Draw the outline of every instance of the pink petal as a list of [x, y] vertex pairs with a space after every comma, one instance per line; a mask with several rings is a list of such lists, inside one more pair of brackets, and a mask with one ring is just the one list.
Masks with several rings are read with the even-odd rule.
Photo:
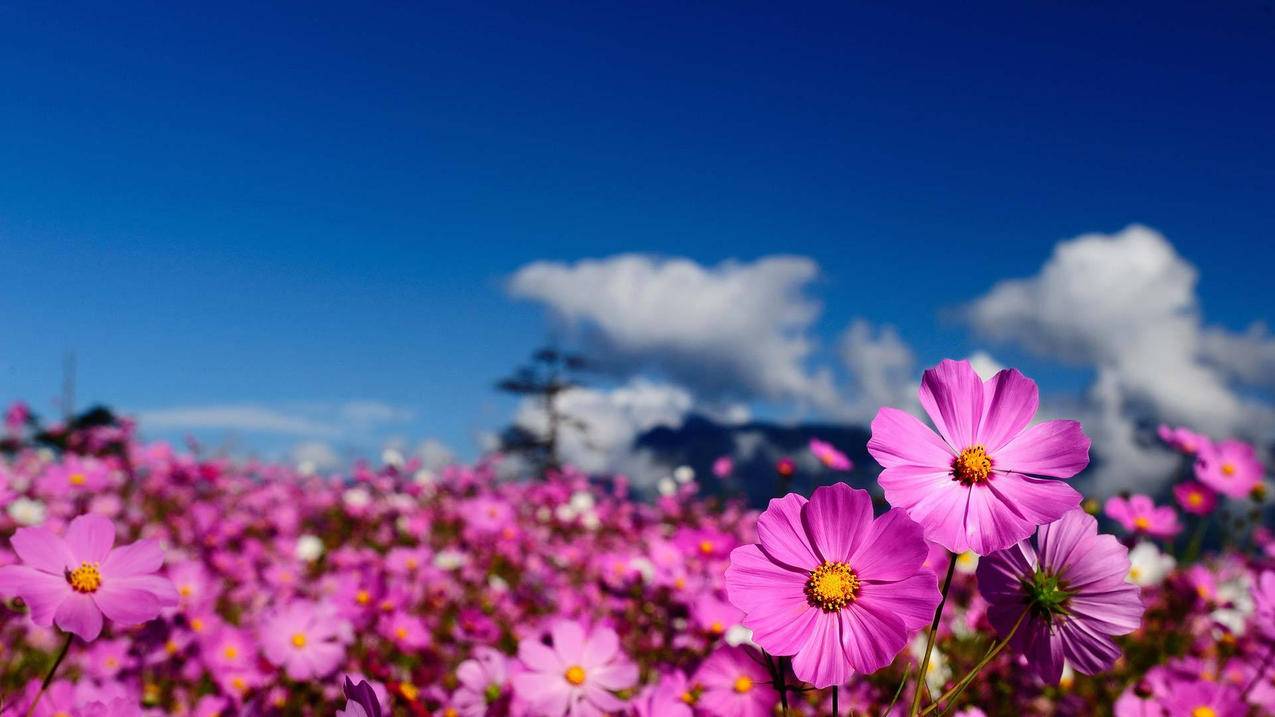
[[983, 413], [983, 383], [968, 361], [944, 360], [935, 367], [924, 372], [919, 393], [920, 402], [942, 436], [953, 447], [959, 451], [976, 443], [980, 421]]
[[747, 614], [742, 623], [754, 632], [753, 640], [773, 654], [786, 655], [794, 654], [805, 644], [817, 612], [809, 603], [804, 593], [804, 586], [809, 576], [780, 566], [765, 556], [756, 544], [736, 548], [731, 555], [731, 563], [725, 574], [725, 585], [730, 602]]
[[924, 538], [923, 529], [900, 509], [894, 508], [872, 522], [871, 531], [848, 562], [862, 580], [873, 581], [901, 580], [916, 573], [928, 557], [929, 547]]
[[914, 465], [948, 469], [955, 455], [953, 449], [934, 432], [914, 416], [896, 408], [884, 407], [879, 410], [871, 425], [871, 437], [867, 445], [868, 451], [879, 464], [887, 468], [900, 465]]
[[1090, 438], [1085, 435], [1079, 422], [1068, 420], [1049, 420], [1031, 427], [1014, 437], [1001, 448], [990, 454], [996, 471], [1007, 471], [1061, 478], [1069, 478], [1085, 468], [1089, 462]]
[[618, 637], [613, 630], [606, 628], [597, 628], [588, 637], [583, 646], [582, 653], [582, 665], [587, 669], [604, 664], [616, 654], [619, 648]]
[[1049, 631], [1042, 626], [1027, 633], [1030, 641], [1023, 651], [1029, 658], [1029, 663], [1044, 682], [1052, 685], [1058, 683], [1062, 677], [1064, 658], [1061, 637], [1056, 633], [1051, 635]]
[[792, 670], [799, 679], [809, 682], [817, 688], [821, 689], [846, 682], [850, 674], [850, 667], [840, 645], [842, 637], [842, 622], [840, 617], [844, 612], [832, 613], [817, 611], [817, 616], [807, 643], [792, 658]]
[[19, 594], [30, 610], [30, 617], [35, 624], [46, 627], [50, 626], [57, 610], [65, 599], [74, 593], [65, 578], [47, 573], [25, 565], [14, 565], [0, 568], [0, 595], [11, 596]]
[[57, 626], [67, 632], [73, 633], [86, 641], [94, 641], [99, 635], [103, 624], [102, 613], [90, 596], [72, 591], [62, 602], [55, 612], [54, 621]]
[[103, 562], [111, 550], [115, 537], [115, 527], [111, 520], [99, 514], [89, 513], [78, 517], [71, 521], [65, 535], [66, 543], [71, 553], [78, 562]]
[[[143, 590], [153, 595], [162, 607], [176, 607], [180, 602], [180, 595], [172, 582], [168, 578], [156, 575], [140, 575], [136, 576], [123, 578], [111, 576], [108, 583], [112, 586]], [[104, 586], [108, 579], [104, 575]]]
[[791, 493], [781, 498], [771, 500], [767, 509], [759, 516], [756, 526], [760, 544], [768, 555], [795, 568], [810, 570], [823, 562], [814, 552], [804, 526], [802, 511], [807, 502], [805, 498], [795, 493]]
[[884, 605], [878, 606], [869, 601], [853, 602], [847, 610], [842, 611], [845, 621], [843, 643], [846, 656], [856, 671], [866, 674], [874, 672], [891, 663], [907, 643], [908, 633], [902, 618], [890, 612]]
[[625, 703], [592, 681], [588, 681], [581, 687], [586, 700], [576, 706], [588, 705], [596, 709], [592, 712], [584, 711], [573, 713], [583, 715], [595, 715], [602, 717], [608, 713], [620, 710], [625, 707]]
[[832, 485], [816, 488], [804, 510], [805, 525], [817, 551], [825, 561], [845, 561], [859, 546], [865, 536], [873, 529], [873, 512], [871, 499], [867, 491], [854, 489], [844, 483], [837, 483]]
[[1037, 384], [1016, 369], [1004, 369], [983, 384], [984, 396], [984, 413], [981, 420], [976, 441], [991, 452], [1001, 447], [1025, 428], [1036, 414], [1039, 403], [1039, 393]]
[[537, 672], [526, 672], [513, 676], [512, 681], [514, 689], [522, 699], [524, 699], [535, 714], [553, 715], [555, 717], [565, 714], [572, 691], [565, 679], [556, 679]]
[[987, 485], [1001, 500], [1025, 519], [1036, 525], [1041, 525], [1053, 522], [1080, 505], [1083, 496], [1062, 480], [1033, 478], [1014, 473], [996, 474]]
[[1059, 631], [1059, 635], [1064, 656], [1076, 671], [1090, 675], [1102, 672], [1110, 668], [1121, 653], [1120, 649], [1109, 636], [1094, 631], [1082, 621], [1070, 620], [1065, 622]]
[[919, 475], [911, 477], [910, 484], [898, 479], [900, 467], [885, 470], [879, 478], [887, 499], [893, 505], [903, 507], [911, 519], [921, 525], [927, 539], [937, 543], [952, 552], [964, 552], [969, 546], [965, 528], [970, 489], [962, 485], [944, 474]]
[[125, 625], [137, 625], [158, 617], [161, 607], [158, 599], [148, 591], [132, 587], [121, 586], [112, 582], [104, 582], [101, 588], [93, 594], [91, 599], [110, 620]]
[[622, 690], [632, 687], [637, 683], [639, 675], [637, 665], [626, 661], [620, 663], [597, 667], [587, 671], [587, 678], [591, 681], [608, 690]]
[[1036, 524], [1022, 516], [991, 489], [989, 485], [975, 485], [970, 488], [969, 505], [965, 523], [966, 536], [969, 547], [981, 557], [1006, 548], [1032, 535], [1036, 528]]
[[565, 664], [572, 665], [580, 665], [584, 646], [585, 637], [583, 629], [578, 622], [570, 620], [557, 620], [551, 628], [551, 633], [553, 648]]
[[102, 572], [104, 577], [126, 577], [154, 573], [163, 566], [164, 554], [157, 540], [145, 539], [112, 550], [102, 563]]
[[876, 584], [869, 583], [862, 586], [858, 600], [878, 610], [898, 616], [908, 630], [914, 630], [929, 626], [941, 597], [938, 587], [938, 580], [934, 573], [924, 570], [905, 579], [895, 582]]
[[62, 576], [68, 567], [78, 567], [78, 563], [63, 539], [44, 527], [34, 527], [30, 528], [19, 528], [14, 534], [10, 542], [14, 551], [23, 562], [36, 569], [47, 573]]
[[1037, 539], [1040, 551], [1040, 561], [1045, 567], [1056, 570], [1068, 564], [1072, 555], [1080, 545], [1097, 534], [1097, 520], [1080, 510], [1069, 512], [1059, 520], [1041, 527]]
[[553, 649], [533, 638], [529, 638], [520, 641], [518, 657], [525, 665], [536, 672], [549, 673], [562, 673], [568, 667]]

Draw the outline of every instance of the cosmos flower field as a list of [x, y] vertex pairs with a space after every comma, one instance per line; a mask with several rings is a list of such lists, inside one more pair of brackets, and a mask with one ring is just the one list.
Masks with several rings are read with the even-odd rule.
[[785, 482], [800, 464], [782, 460], [771, 476], [738, 475], [727, 456], [702, 471], [728, 489], [709, 494], [687, 467], [656, 496], [637, 495], [623, 476], [586, 475], [569, 468], [509, 478], [501, 455], [430, 471], [409, 459], [322, 476], [284, 465], [211, 457], [137, 439], [129, 422], [35, 430], [22, 405], [9, 410], [0, 476], [0, 715], [52, 717], [147, 715], [300, 715], [754, 717], [773, 715], [1084, 715], [1230, 717], [1275, 714], [1275, 538], [1259, 519], [1267, 471], [1250, 445], [1177, 427], [1160, 429], [1164, 450], [1181, 454], [1181, 468], [1164, 494], [1087, 499], [1070, 486], [1089, 461], [1089, 438], [1074, 420], [1037, 421], [1037, 386], [1012, 369], [983, 382], [965, 362], [945, 361], [923, 375], [920, 395], [929, 423], [887, 406], [876, 415], [867, 449], [882, 470], [875, 483], [851, 486], [835, 479], [851, 467], [843, 447], [812, 441], [826, 485], [804, 495], [781, 490], [764, 510], [749, 509], [731, 488], [749, 481]]

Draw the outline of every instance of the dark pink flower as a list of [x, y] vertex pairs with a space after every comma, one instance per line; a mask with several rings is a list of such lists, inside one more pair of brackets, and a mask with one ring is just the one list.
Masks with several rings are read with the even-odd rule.
[[853, 463], [844, 453], [835, 448], [832, 444], [812, 437], [809, 442], [809, 448], [812, 454], [826, 467], [835, 471], [850, 471], [853, 467]]
[[1173, 486], [1174, 498], [1185, 512], [1196, 515], [1206, 515], [1212, 512], [1217, 503], [1217, 493], [1206, 485], [1196, 481], [1185, 481]]
[[774, 714], [779, 695], [772, 686], [770, 673], [762, 662], [763, 656], [754, 649], [742, 647], [724, 647], [717, 650], [705, 660], [696, 673], [694, 681], [704, 688], [697, 706], [712, 717], [768, 717]]
[[882, 408], [874, 419], [868, 450], [884, 468], [878, 479], [890, 504], [903, 509], [925, 529], [926, 537], [957, 553], [972, 550], [982, 556], [1007, 547], [1031, 535], [1036, 526], [1052, 522], [1080, 504], [1081, 495], [1064, 482], [1033, 477], [1069, 478], [1087, 466], [1090, 441], [1077, 421], [1051, 420], [1028, 427], [1038, 408], [1038, 386], [1015, 369], [1002, 370], [984, 383], [967, 361], [946, 360], [924, 372], [919, 394], [921, 404], [937, 428], [937, 434], [908, 413], [892, 408]]
[[1247, 498], [1262, 481], [1264, 469], [1256, 454], [1255, 448], [1250, 444], [1235, 440], [1227, 440], [1219, 442], [1207, 442], [1200, 448], [1195, 465], [1195, 472], [1200, 481], [1219, 492], [1232, 497]]
[[1120, 523], [1123, 528], [1129, 532], [1149, 535], [1155, 537], [1171, 537], [1181, 532], [1182, 527], [1173, 508], [1168, 506], [1156, 506], [1148, 495], [1136, 494], [1126, 498], [1117, 495], [1109, 498], [1105, 506], [1105, 514]]
[[43, 527], [17, 529], [10, 543], [24, 564], [0, 568], [0, 594], [21, 596], [29, 607], [33, 622], [46, 627], [53, 624], [88, 641], [96, 639], [102, 630], [103, 616], [123, 625], [141, 624], [158, 616], [162, 608], [178, 605], [178, 595], [169, 579], [154, 574], [163, 564], [163, 553], [155, 540], [144, 540], [114, 549], [115, 527], [110, 520], [99, 515], [90, 514], [78, 517], [69, 524], [64, 538]]

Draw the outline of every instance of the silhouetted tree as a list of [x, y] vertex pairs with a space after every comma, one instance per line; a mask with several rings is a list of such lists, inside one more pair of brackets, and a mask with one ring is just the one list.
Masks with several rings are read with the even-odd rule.
[[561, 467], [559, 451], [561, 433], [567, 427], [587, 434], [587, 427], [584, 422], [564, 413], [558, 401], [560, 395], [567, 390], [583, 385], [576, 377], [588, 369], [588, 362], [580, 355], [561, 351], [553, 347], [544, 347], [534, 352], [530, 361], [496, 384], [497, 390], [538, 401], [545, 418], [545, 431], [541, 434], [526, 427], [515, 424], [508, 427], [500, 434], [501, 451], [524, 456], [541, 472]]

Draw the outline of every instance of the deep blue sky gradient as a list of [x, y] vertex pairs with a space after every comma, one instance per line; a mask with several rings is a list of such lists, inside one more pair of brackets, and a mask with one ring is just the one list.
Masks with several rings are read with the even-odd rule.
[[[79, 355], [80, 398], [136, 408], [219, 403], [282, 403], [376, 399], [417, 409], [411, 432], [466, 447], [474, 431], [500, 424], [509, 411], [489, 385], [547, 333], [540, 311], [507, 299], [501, 284], [519, 266], [537, 259], [571, 260], [634, 251], [686, 256], [706, 263], [784, 253], [809, 254], [824, 270], [815, 292], [826, 308], [818, 328], [827, 347], [854, 316], [897, 325], [925, 363], [979, 346], [942, 311], [983, 293], [998, 279], [1035, 273], [1060, 238], [1142, 222], [1162, 231], [1201, 272], [1200, 294], [1209, 321], [1236, 328], [1271, 314], [1275, 260], [1275, 14], [1270, 3], [919, 3], [831, 3], [782, 8], [771, 3], [398, 3], [61, 3], [0, 5], [0, 399], [22, 396], [46, 411], [59, 390], [61, 354], [71, 348]], [[1060, 391], [1079, 383], [1068, 371], [1039, 368]]]

